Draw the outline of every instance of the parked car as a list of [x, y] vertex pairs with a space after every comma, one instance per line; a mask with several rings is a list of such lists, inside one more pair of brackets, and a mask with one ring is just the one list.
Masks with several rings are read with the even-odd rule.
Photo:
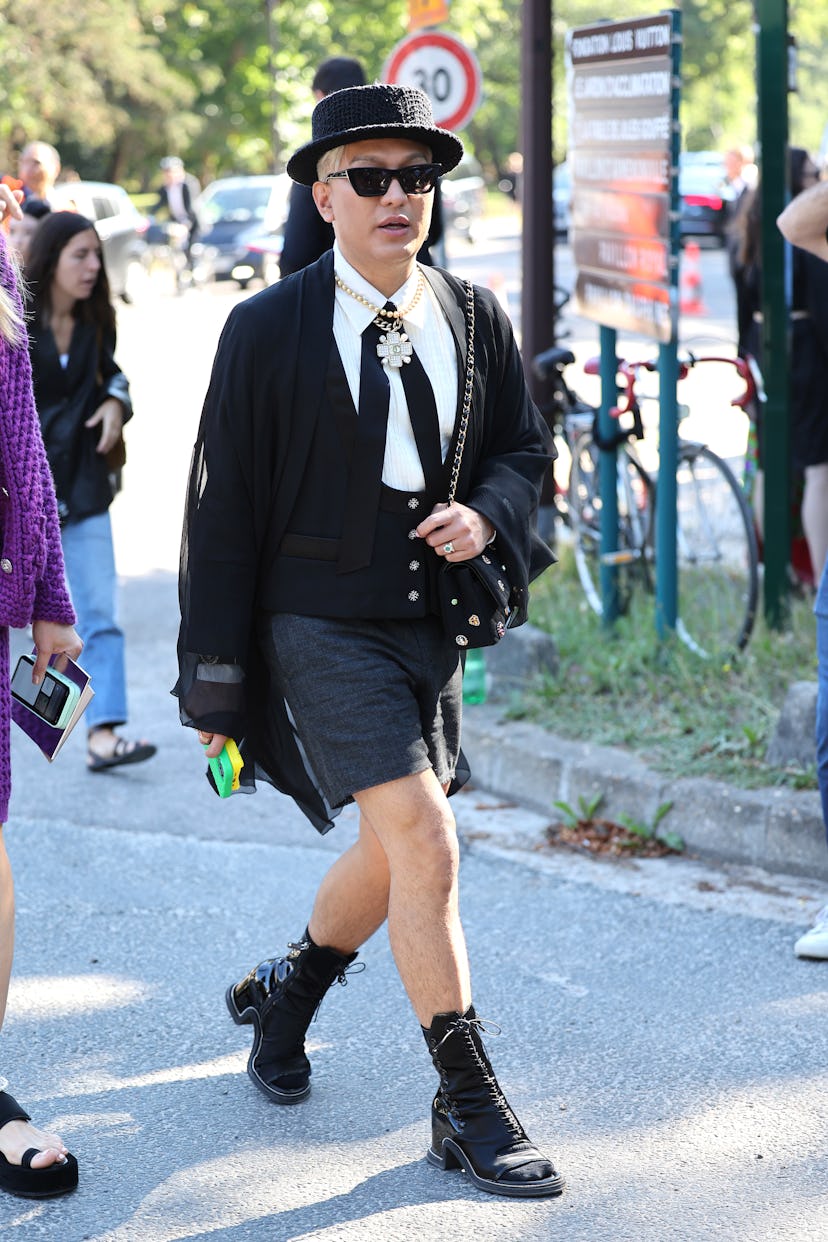
[[440, 183], [442, 199], [444, 225], [454, 229], [469, 240], [473, 241], [473, 229], [484, 213], [486, 196], [486, 184], [482, 174], [482, 168], [476, 159], [467, 156], [452, 171], [441, 178]]
[[235, 176], [213, 181], [197, 198], [194, 205], [202, 230], [192, 249], [193, 264], [201, 271], [202, 278], [218, 280], [235, 279], [243, 289], [255, 278], [269, 285], [278, 279], [282, 235], [292, 181], [287, 174]]
[[91, 181], [69, 181], [56, 183], [50, 195], [50, 201], [54, 210], [74, 210], [93, 221], [101, 241], [107, 274], [112, 294], [130, 302], [128, 286], [130, 270], [133, 263], [140, 262], [145, 246], [149, 220], [139, 212], [123, 188], [115, 184]]
[[680, 231], [682, 237], [711, 237], [721, 246], [725, 244], [729, 204], [733, 198], [733, 194], [726, 182], [726, 171], [723, 156], [715, 151], [681, 152], [679, 160]]
[[556, 237], [562, 240], [566, 240], [570, 231], [571, 216], [572, 179], [568, 163], [564, 161], [554, 167], [553, 172], [553, 209], [554, 229]]

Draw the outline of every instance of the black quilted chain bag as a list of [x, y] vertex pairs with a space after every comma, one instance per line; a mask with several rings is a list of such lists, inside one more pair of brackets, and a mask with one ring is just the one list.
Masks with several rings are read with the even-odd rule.
[[[495, 545], [491, 545], [474, 558], [458, 563], [443, 562], [437, 577], [437, 592], [441, 616], [448, 637], [460, 648], [476, 648], [494, 645], [504, 636], [512, 617], [511, 590], [504, 566], [498, 557]], [[452, 504], [455, 497], [471, 409], [474, 372], [474, 335], [475, 321], [474, 292], [471, 282], [466, 281], [467, 362], [463, 402], [456, 449], [450, 477], [448, 504]]]

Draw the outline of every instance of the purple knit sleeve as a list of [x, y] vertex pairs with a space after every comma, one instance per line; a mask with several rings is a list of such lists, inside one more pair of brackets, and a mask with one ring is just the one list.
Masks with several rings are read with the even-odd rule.
[[64, 624], [74, 624], [76, 617], [67, 586], [54, 487], [44, 448], [41, 441], [41, 472], [43, 492], [44, 527], [43, 532], [46, 553], [43, 572], [36, 582], [32, 619], [53, 621]]
[[[25, 340], [16, 346], [0, 339], [0, 536], [3, 540], [0, 561], [0, 624], [21, 627], [38, 618], [71, 625], [75, 618], [65, 579], [55, 494], [34, 402], [30, 359]], [[0, 236], [0, 280], [16, 306], [22, 308], [15, 274]]]

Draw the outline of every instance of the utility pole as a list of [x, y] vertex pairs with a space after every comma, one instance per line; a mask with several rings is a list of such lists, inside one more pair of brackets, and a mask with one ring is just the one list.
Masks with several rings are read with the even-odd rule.
[[[522, 99], [521, 140], [523, 171], [521, 181], [522, 237], [521, 345], [529, 388], [536, 402], [544, 404], [544, 385], [531, 373], [531, 359], [554, 342], [554, 233], [552, 176], [552, 0], [525, 0], [522, 9], [521, 76], [524, 87]], [[554, 504], [554, 478], [551, 469], [547, 473], [541, 500], [542, 507]]]
[[788, 615], [788, 572], [791, 537], [790, 496], [789, 385], [789, 333], [785, 275], [785, 243], [774, 222], [787, 202], [788, 182], [788, 0], [756, 0], [758, 124], [761, 152], [761, 253], [763, 321], [762, 332], [762, 368], [767, 400], [763, 410], [764, 506], [764, 610], [768, 625], [781, 629]]
[[523, 230], [522, 243], [522, 306], [521, 310], [522, 352], [527, 360], [551, 344], [553, 335], [554, 243], [552, 182], [552, 0], [526, 0], [523, 6], [521, 76], [524, 86], [521, 123], [523, 164], [522, 187]]
[[270, 116], [271, 172], [279, 172], [281, 151], [278, 122], [278, 93], [276, 83], [276, 58], [278, 46], [278, 30], [274, 11], [280, 0], [265, 0], [266, 24], [268, 51], [268, 65]]

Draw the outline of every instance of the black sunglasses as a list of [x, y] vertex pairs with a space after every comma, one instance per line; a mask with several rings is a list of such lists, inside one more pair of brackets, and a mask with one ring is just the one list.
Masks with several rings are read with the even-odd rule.
[[393, 179], [397, 180], [406, 195], [419, 195], [428, 193], [433, 189], [442, 171], [441, 164], [430, 164], [414, 165], [398, 169], [388, 169], [374, 166], [356, 167], [328, 174], [325, 178], [326, 182], [336, 178], [348, 178], [356, 194], [362, 197], [380, 197], [386, 194]]

